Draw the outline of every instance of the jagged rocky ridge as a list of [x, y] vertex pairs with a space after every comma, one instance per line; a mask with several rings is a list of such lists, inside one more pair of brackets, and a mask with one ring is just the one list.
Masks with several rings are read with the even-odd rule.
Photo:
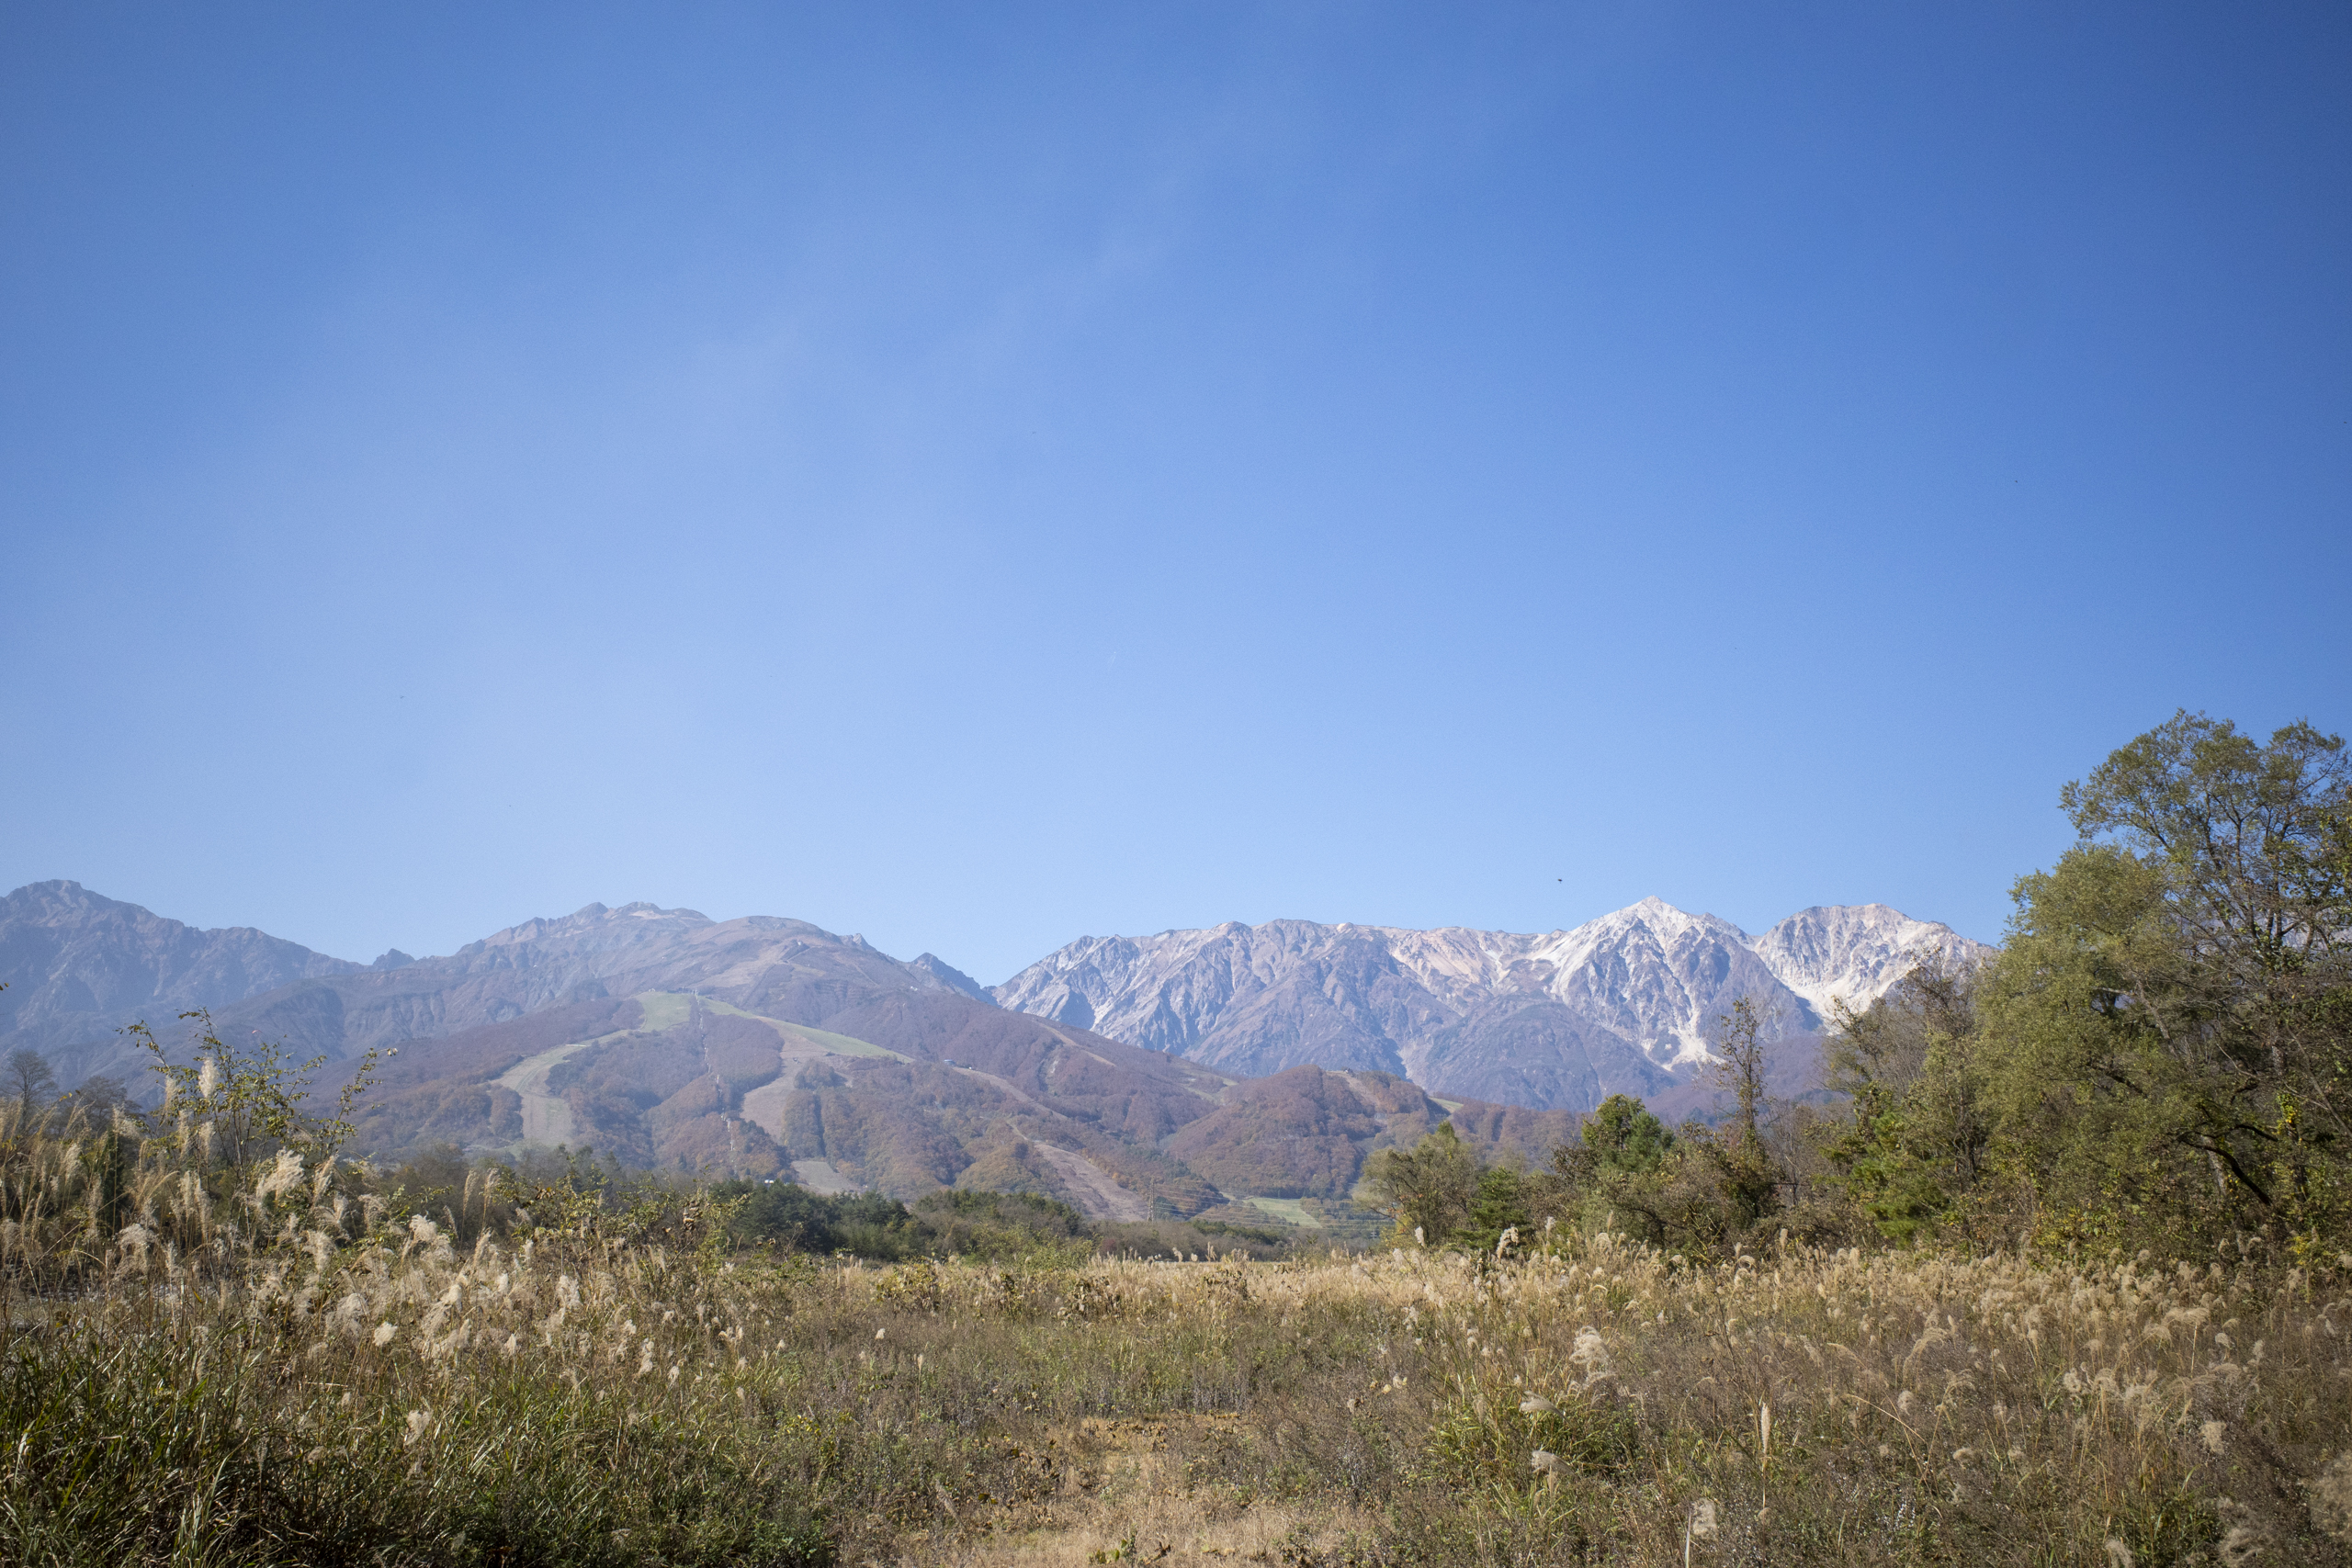
[[202, 930], [91, 892], [72, 880], [23, 886], [0, 901], [0, 1048], [68, 1052], [70, 1070], [91, 1043], [107, 1043], [121, 1024], [143, 1019], [161, 1029], [184, 1010], [235, 1002], [299, 981], [356, 973], [364, 967], [246, 927]]
[[142, 1017], [164, 1033], [177, 1010], [209, 1006], [223, 1038], [328, 1057], [327, 1089], [368, 1047], [401, 1048], [366, 1105], [362, 1145], [390, 1156], [444, 1142], [475, 1153], [587, 1144], [631, 1162], [918, 1193], [942, 1184], [1054, 1192], [1102, 1217], [1204, 1213], [1238, 1197], [1311, 1205], [1342, 1201], [1371, 1150], [1419, 1136], [1447, 1115], [1476, 1142], [1540, 1158], [1607, 1092], [1636, 1092], [1670, 1113], [1691, 1107], [1706, 1022], [1741, 994], [1776, 1005], [1799, 1047], [1838, 995], [1866, 1003], [1928, 948], [1963, 957], [1976, 944], [1880, 906], [1806, 910], [1759, 936], [1650, 900], [1572, 931], [1534, 936], [1278, 922], [1074, 943], [990, 993], [930, 953], [904, 962], [807, 922], [766, 917], [727, 920], [639, 903], [524, 922], [444, 956], [353, 964], [250, 930], [199, 931], [69, 884], [52, 882], [0, 899], [0, 1044], [43, 1049], [68, 1085], [102, 1072], [141, 1084], [144, 1059], [115, 1030]]
[[1755, 937], [1712, 915], [1692, 915], [1651, 897], [1569, 931], [1533, 935], [1453, 929], [1422, 931], [1288, 920], [1074, 942], [992, 990], [1001, 1005], [1204, 1063], [1223, 1073], [1261, 1077], [1301, 1064], [1406, 1076], [1430, 1092], [1532, 1107], [1585, 1110], [1615, 1091], [1654, 1099], [1685, 1083], [1707, 1058], [1706, 1031], [1736, 997], [1755, 996], [1775, 1013], [1793, 1052], [1803, 1054], [1838, 997], [1859, 1009], [1883, 993], [1925, 953], [1965, 960], [1985, 950], [1943, 925], [1914, 919], [1881, 904], [1806, 908]]

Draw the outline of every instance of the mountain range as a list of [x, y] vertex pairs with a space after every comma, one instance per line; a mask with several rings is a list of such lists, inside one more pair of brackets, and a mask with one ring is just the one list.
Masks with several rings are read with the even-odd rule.
[[305, 980], [359, 972], [365, 967], [245, 927], [204, 931], [90, 892], [73, 881], [54, 881], [20, 887], [0, 901], [0, 1045], [49, 1052], [66, 1047], [65, 1069], [74, 1082], [102, 1066], [74, 1071], [92, 1043], [105, 1043], [121, 1024], [142, 1018], [161, 1027], [181, 1010], [240, 999]]
[[944, 1185], [1048, 1192], [1102, 1218], [1239, 1214], [1313, 1225], [1336, 1221], [1369, 1153], [1417, 1138], [1444, 1119], [1488, 1151], [1540, 1160], [1606, 1092], [1690, 1098], [1709, 1014], [1748, 994], [1781, 1010], [1798, 1048], [1836, 995], [1864, 1004], [1929, 946], [1960, 954], [1975, 944], [1878, 906], [1804, 911], [1758, 937], [1653, 900], [1548, 937], [1280, 922], [1075, 942], [990, 991], [930, 953], [905, 962], [804, 921], [762, 916], [726, 920], [641, 903], [528, 920], [436, 958], [390, 953], [363, 966], [244, 928], [203, 931], [59, 881], [0, 900], [0, 1047], [41, 1049], [68, 1085], [103, 1073], [138, 1083], [147, 1058], [119, 1029], [142, 1019], [182, 1051], [173, 1015], [201, 1006], [222, 1040], [326, 1058], [320, 1089], [331, 1090], [371, 1047], [390, 1052], [363, 1105], [357, 1147], [391, 1160], [442, 1145], [471, 1153], [590, 1146], [631, 1165], [796, 1179], [820, 1189], [872, 1188], [909, 1197]]
[[1653, 897], [1567, 931], [1531, 935], [1454, 928], [1428, 931], [1286, 920], [1076, 941], [992, 990], [1001, 1005], [1186, 1057], [1227, 1073], [1259, 1077], [1304, 1064], [1385, 1072], [1408, 1078], [1434, 1093], [1537, 1107], [1585, 1111], [1612, 1092], [1652, 1099], [1685, 1083], [1708, 1058], [1707, 1032], [1736, 997], [1756, 998], [1774, 1018], [1793, 1055], [1803, 1055], [1840, 997], [1858, 1010], [1886, 992], [1921, 955], [1964, 962], [1985, 950], [1945, 926], [1913, 919], [1882, 904], [1805, 908], [1754, 937], [1713, 915], [1691, 915]]

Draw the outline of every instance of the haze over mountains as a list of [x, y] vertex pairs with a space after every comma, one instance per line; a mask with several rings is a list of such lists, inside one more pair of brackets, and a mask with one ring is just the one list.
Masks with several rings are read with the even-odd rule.
[[[141, 1087], [144, 1055], [113, 1028], [142, 1017], [180, 1050], [170, 1015], [208, 1005], [221, 1039], [330, 1059], [321, 1088], [332, 1089], [369, 1047], [399, 1047], [362, 1104], [356, 1149], [394, 1159], [445, 1145], [472, 1156], [587, 1145], [628, 1164], [756, 1177], [787, 1172], [820, 1189], [870, 1187], [909, 1197], [945, 1185], [1048, 1192], [1103, 1219], [1177, 1215], [1319, 1224], [1317, 1203], [1340, 1204], [1372, 1149], [1417, 1138], [1451, 1114], [1472, 1141], [1538, 1158], [1573, 1131], [1572, 1116], [1500, 1106], [1442, 1105], [1400, 1078], [1307, 1068], [1254, 1083], [994, 1004], [977, 984], [932, 954], [900, 963], [856, 938], [783, 918], [713, 921], [697, 912], [638, 904], [524, 922], [445, 956], [360, 966], [293, 947], [254, 949], [258, 933], [197, 931], [69, 884], [40, 884], [0, 900], [0, 977], [42, 1005], [10, 1016], [6, 1047], [38, 1043], [69, 1084], [106, 1072]], [[273, 953], [277, 970], [219, 959], [251, 950]]]
[[0, 903], [0, 1048], [40, 1048], [68, 1085], [103, 1072], [139, 1084], [145, 1057], [117, 1031], [141, 1018], [168, 1039], [177, 1011], [207, 1006], [223, 1039], [329, 1059], [328, 1087], [370, 1047], [400, 1047], [364, 1104], [360, 1146], [390, 1158], [443, 1144], [474, 1154], [587, 1145], [627, 1162], [919, 1194], [942, 1184], [1049, 1192], [1102, 1218], [1248, 1212], [1313, 1224], [1334, 1217], [1373, 1149], [1417, 1138], [1448, 1115], [1473, 1142], [1541, 1159], [1605, 1093], [1687, 1095], [1706, 1021], [1739, 994], [1763, 997], [1804, 1040], [1836, 995], [1865, 1003], [1927, 948], [1963, 956], [1977, 944], [1879, 906], [1806, 910], [1758, 937], [1653, 900], [1545, 937], [1275, 922], [1074, 942], [990, 992], [929, 953], [907, 962], [803, 921], [762, 916], [728, 920], [640, 903], [523, 922], [444, 956], [352, 964], [250, 930], [198, 931], [61, 881], [20, 888]]
[[[28, 885], [0, 899], [0, 1045], [50, 1051], [107, 1042], [119, 1026], [141, 1017], [160, 1026], [182, 1010], [237, 1000], [304, 979], [356, 972], [364, 967], [244, 927], [204, 931], [96, 894], [69, 880]], [[85, 1053], [75, 1049], [57, 1064], [76, 1080], [99, 1067], [73, 1070]]]

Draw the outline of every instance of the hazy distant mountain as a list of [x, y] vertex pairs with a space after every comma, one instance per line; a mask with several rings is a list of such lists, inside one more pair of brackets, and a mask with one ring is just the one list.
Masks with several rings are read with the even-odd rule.
[[693, 910], [591, 905], [565, 918], [530, 919], [444, 956], [413, 959], [394, 951], [369, 966], [329, 957], [246, 927], [206, 932], [61, 881], [22, 887], [0, 904], [0, 1040], [43, 1050], [68, 1083], [95, 1071], [119, 1072], [141, 1065], [115, 1031], [142, 1018], [167, 1040], [177, 1032], [176, 1012], [208, 1006], [226, 1036], [277, 1040], [300, 1055], [354, 1056], [368, 1047], [431, 1038], [530, 1015], [550, 1007], [655, 990], [698, 991], [789, 1014], [825, 1013], [881, 992], [933, 991], [984, 997], [970, 980], [932, 957], [902, 965], [854, 936], [837, 936], [804, 921], [761, 918], [716, 922]]
[[1683, 1080], [1706, 1058], [1705, 1030], [1739, 996], [1761, 998], [1792, 1036], [1818, 1031], [1837, 996], [1860, 1007], [1884, 992], [1924, 951], [1962, 958], [1984, 950], [1954, 931], [1879, 905], [1807, 908], [1755, 937], [1712, 915], [1690, 915], [1652, 897], [1569, 931], [1532, 935], [1449, 929], [1429, 931], [1290, 920], [1164, 932], [1148, 938], [1082, 938], [993, 989], [1001, 1004], [1196, 1060], [1226, 1073], [1259, 1077], [1303, 1064], [1404, 1075], [1432, 1092], [1532, 1107], [1585, 1110], [1613, 1091], [1652, 1097]]
[[976, 1000], [995, 1005], [987, 989], [969, 976], [926, 952], [909, 962], [907, 966], [933, 977], [950, 988]]
[[530, 919], [443, 955], [314, 980], [254, 998], [230, 1010], [224, 1021], [338, 1058], [407, 1040], [435, 1038], [535, 1013], [548, 1008], [658, 991], [705, 994], [751, 1010], [811, 1022], [876, 994], [956, 991], [944, 964], [905, 964], [876, 950], [859, 935], [836, 935], [806, 921], [764, 916], [716, 921], [696, 911], [634, 903], [616, 908], [594, 903], [568, 916]]
[[1050, 1193], [1105, 1219], [1227, 1212], [1233, 1201], [1263, 1198], [1284, 1207], [1231, 1209], [1244, 1223], [1314, 1218], [1304, 1205], [1340, 1203], [1372, 1150], [1420, 1136], [1449, 1112], [1471, 1142], [1541, 1158], [1570, 1131], [1566, 1120], [1502, 1106], [1441, 1106], [1409, 1082], [1308, 1068], [1258, 1085], [1057, 1021], [999, 1008], [975, 982], [929, 953], [906, 963], [806, 922], [764, 917], [716, 922], [694, 911], [636, 904], [524, 922], [440, 958], [390, 953], [365, 969], [252, 931], [198, 932], [63, 883], [19, 891], [0, 931], [0, 999], [37, 997], [53, 1031], [40, 1042], [69, 1082], [100, 1070], [141, 1079], [113, 1026], [143, 1015], [184, 1051], [170, 1017], [184, 1006], [210, 1005], [223, 1038], [332, 1058], [321, 1088], [331, 1091], [368, 1046], [399, 1046], [361, 1103], [356, 1151], [395, 1159], [442, 1144], [473, 1154], [590, 1146], [634, 1165], [796, 1178], [821, 1188], [873, 1187], [909, 1198], [944, 1184]]
[[1474, 1144], [1541, 1159], [1573, 1133], [1574, 1112], [1621, 1089], [1684, 1110], [1707, 1021], [1739, 994], [1759, 995], [1808, 1031], [1835, 995], [1863, 1002], [1885, 988], [1922, 946], [1964, 954], [1975, 944], [1881, 907], [1804, 911], [1759, 936], [1650, 900], [1570, 931], [1532, 936], [1278, 922], [1072, 944], [990, 994], [929, 953], [907, 963], [804, 921], [760, 916], [718, 922], [695, 911], [633, 904], [526, 921], [441, 957], [389, 953], [365, 968], [248, 930], [201, 931], [60, 882], [19, 889], [0, 906], [0, 1017], [10, 1043], [38, 1044], [69, 1084], [101, 1070], [133, 1078], [144, 1063], [112, 1031], [142, 1016], [169, 1040], [177, 1010], [209, 1005], [222, 1037], [347, 1064], [370, 1046], [401, 1047], [361, 1107], [359, 1150], [392, 1158], [444, 1143], [475, 1154], [587, 1145], [630, 1163], [737, 1174], [786, 1173], [820, 1187], [872, 1187], [910, 1197], [941, 1185], [1046, 1191], [1104, 1218], [1217, 1213], [1253, 1198], [1276, 1206], [1232, 1212], [1309, 1221], [1344, 1201], [1370, 1151], [1417, 1138], [1446, 1116]]
[[87, 1056], [116, 1053], [119, 1025], [141, 1020], [168, 1034], [179, 1011], [202, 1007], [219, 1008], [297, 981], [358, 972], [362, 966], [245, 927], [202, 931], [91, 892], [71, 880], [26, 885], [0, 899], [0, 1051], [28, 1047], [48, 1054], [70, 1084], [86, 1074], [74, 1068]]
[[[519, 925], [447, 957], [286, 988], [233, 1009], [229, 1023], [348, 1055], [372, 1044], [408, 1041], [367, 1103], [363, 1140], [387, 1156], [441, 1140], [479, 1151], [584, 1143], [634, 1163], [763, 1174], [786, 1169], [812, 1185], [870, 1186], [909, 1197], [944, 1184], [1049, 1192], [1102, 1218], [1201, 1213], [1238, 1197], [1345, 1194], [1370, 1150], [1423, 1133], [1446, 1112], [1406, 1083], [1335, 1134], [1314, 1111], [1332, 1093], [1252, 1096], [1253, 1086], [1080, 1028], [999, 1008], [967, 977], [930, 954], [905, 963], [805, 922], [763, 917], [716, 923], [694, 912], [633, 905]], [[1467, 1107], [1466, 1135], [1540, 1158], [1569, 1128], [1499, 1107]], [[1231, 1105], [1248, 1131], [1204, 1135], [1193, 1156], [1176, 1152], [1175, 1138]], [[1258, 1145], [1289, 1149], [1315, 1137], [1312, 1180]]]

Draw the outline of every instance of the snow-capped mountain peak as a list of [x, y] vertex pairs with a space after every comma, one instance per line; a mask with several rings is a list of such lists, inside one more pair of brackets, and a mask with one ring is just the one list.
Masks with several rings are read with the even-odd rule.
[[1810, 908], [1781, 920], [1748, 943], [1784, 986], [1806, 1001], [1817, 1020], [1826, 1022], [1835, 998], [1858, 1010], [1886, 993], [1915, 964], [1931, 954], [1949, 962], [1967, 962], [1985, 950], [1940, 923], [1917, 920], [1883, 904]]
[[1837, 997], [1858, 1008], [1884, 993], [1925, 950], [1959, 959], [1982, 950], [1949, 929], [1878, 905], [1805, 909], [1755, 937], [1714, 915], [1690, 913], [1653, 896], [1567, 931], [1529, 935], [1452, 927], [1429, 931], [1287, 920], [1074, 942], [991, 991], [1000, 1003], [1253, 1077], [1304, 1064], [1402, 1073], [1434, 1091], [1529, 1105], [1585, 1108], [1611, 1091], [1648, 1092], [1685, 1077], [1709, 1059], [1708, 1031], [1739, 996], [1761, 1000], [1792, 1033], [1818, 1030]]

